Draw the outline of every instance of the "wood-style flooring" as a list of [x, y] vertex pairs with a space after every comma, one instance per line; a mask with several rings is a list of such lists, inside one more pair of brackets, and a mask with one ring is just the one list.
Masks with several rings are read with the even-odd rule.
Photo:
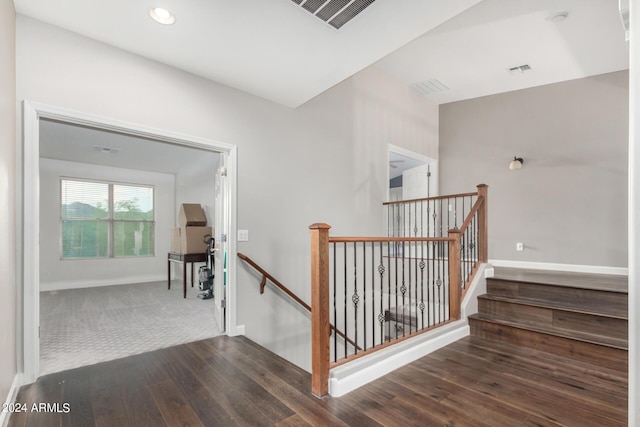
[[[310, 394], [310, 375], [244, 337], [219, 337], [205, 340], [41, 377], [37, 382], [20, 389], [17, 401], [30, 409], [33, 403], [60, 403], [60, 412], [16, 412], [10, 420], [9, 427], [64, 426], [295, 426], [581, 426], [624, 426], [627, 421], [627, 379], [625, 374], [537, 351], [470, 337], [461, 340], [340, 398], [317, 399]], [[65, 414], [64, 403], [68, 404], [69, 410]]]

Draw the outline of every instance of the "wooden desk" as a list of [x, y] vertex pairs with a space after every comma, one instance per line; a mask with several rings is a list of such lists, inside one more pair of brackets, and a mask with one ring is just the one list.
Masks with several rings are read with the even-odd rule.
[[171, 262], [179, 262], [183, 264], [183, 298], [186, 298], [187, 287], [186, 282], [187, 284], [187, 264], [191, 262], [191, 285], [193, 288], [194, 280], [194, 269], [193, 262], [199, 262], [201, 263], [206, 262], [207, 253], [200, 253], [184, 254], [169, 252], [168, 255], [168, 289], [170, 289], [171, 283]]

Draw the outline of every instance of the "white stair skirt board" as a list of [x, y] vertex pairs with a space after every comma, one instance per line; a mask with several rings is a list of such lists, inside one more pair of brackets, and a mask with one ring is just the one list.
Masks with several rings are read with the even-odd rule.
[[585, 273], [616, 275], [628, 275], [628, 268], [624, 267], [600, 266], [572, 264], [550, 263], [507, 260], [490, 260], [489, 262], [496, 267], [504, 267], [530, 269], [559, 271]]
[[9, 420], [10, 416], [12, 415], [10, 411], [5, 411], [6, 406], [12, 403], [16, 402], [16, 399], [19, 388], [22, 386], [22, 377], [20, 373], [17, 373], [15, 376], [8, 394], [5, 401], [5, 406], [3, 406], [3, 410], [0, 411], [0, 427], [7, 427]]
[[400, 343], [335, 368], [330, 371], [329, 386], [329, 394], [333, 397], [339, 397], [418, 359], [425, 356], [470, 334], [467, 316], [477, 312], [477, 296], [486, 293], [486, 277], [493, 277], [493, 267], [488, 264], [482, 264], [479, 269], [468, 291], [462, 304], [461, 319], [431, 331], [406, 340]]

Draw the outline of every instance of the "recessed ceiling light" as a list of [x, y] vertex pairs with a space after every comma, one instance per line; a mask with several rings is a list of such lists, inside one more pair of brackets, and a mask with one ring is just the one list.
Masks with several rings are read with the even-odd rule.
[[562, 22], [568, 17], [569, 13], [565, 11], [557, 13], [556, 13], [549, 17], [549, 19], [551, 22], [558, 23]]
[[175, 23], [175, 16], [173, 15], [167, 9], [156, 7], [158, 8], [152, 8], [149, 10], [149, 14], [153, 20], [161, 24], [166, 25], [170, 25]]

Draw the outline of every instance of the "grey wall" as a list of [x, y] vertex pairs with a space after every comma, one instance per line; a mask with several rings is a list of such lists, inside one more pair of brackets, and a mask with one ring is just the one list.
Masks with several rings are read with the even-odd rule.
[[15, 31], [16, 20], [13, 2], [9, 0], [0, 0], [0, 207], [0, 236], [0, 312], [0, 381], [0, 400], [4, 402], [17, 371], [16, 352], [16, 289], [16, 225], [15, 221], [16, 201], [15, 193], [16, 183], [16, 131], [15, 127], [16, 113], [15, 99], [16, 91], [16, 81], [15, 66], [16, 62]]
[[[333, 235], [379, 235], [383, 233], [383, 213], [381, 205], [387, 194], [387, 148], [390, 143], [435, 159], [438, 154], [438, 108], [418, 94], [371, 68], [347, 80], [295, 110], [287, 108], [31, 19], [19, 16], [17, 32], [18, 63], [17, 100], [26, 99], [167, 130], [235, 144], [238, 148], [238, 228], [249, 230], [250, 241], [238, 243], [238, 250], [252, 257], [283, 283], [310, 302], [309, 225], [316, 222], [331, 223]], [[280, 294], [271, 290], [259, 295], [259, 277], [243, 264], [238, 264], [237, 290], [238, 324], [245, 324], [248, 337], [306, 369], [310, 368], [310, 318]]]
[[[628, 72], [624, 71], [449, 104], [440, 105], [440, 172], [441, 194], [465, 191], [472, 185], [484, 183], [489, 184], [489, 259], [620, 267], [627, 266], [627, 167], [628, 129]], [[524, 168], [510, 172], [508, 165], [515, 155], [524, 158]], [[525, 252], [515, 252], [516, 241], [525, 243]]]

